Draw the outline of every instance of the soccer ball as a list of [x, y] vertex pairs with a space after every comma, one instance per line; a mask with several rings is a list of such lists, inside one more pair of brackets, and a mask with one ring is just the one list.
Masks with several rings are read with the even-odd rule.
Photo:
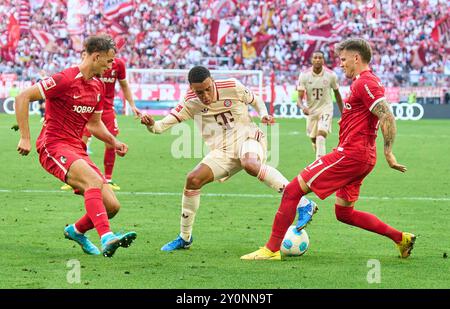
[[301, 230], [302, 231], [297, 231], [295, 225], [291, 225], [285, 235], [280, 249], [283, 254], [287, 256], [301, 256], [306, 252], [309, 247], [309, 238], [307, 233], [305, 229]]

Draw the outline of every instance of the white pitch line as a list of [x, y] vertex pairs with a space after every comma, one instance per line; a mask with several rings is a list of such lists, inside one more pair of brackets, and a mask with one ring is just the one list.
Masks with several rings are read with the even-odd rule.
[[[388, 197], [366, 196], [360, 196], [360, 199], [371, 200], [400, 200], [423, 201], [450, 201], [450, 197]], [[229, 193], [202, 193], [202, 197], [229, 197], [252, 198], [280, 198], [280, 195], [264, 194], [251, 194]], [[20, 190], [0, 189], [0, 193], [27, 193], [38, 194], [42, 193], [49, 194], [69, 194], [72, 192], [57, 190]], [[181, 196], [181, 192], [138, 192], [116, 191], [115, 193], [118, 195], [137, 195], [160, 196]]]

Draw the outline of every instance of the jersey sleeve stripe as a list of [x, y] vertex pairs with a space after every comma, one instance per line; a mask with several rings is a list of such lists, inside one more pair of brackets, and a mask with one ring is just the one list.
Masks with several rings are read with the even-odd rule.
[[217, 81], [216, 83], [217, 85], [226, 84], [231, 84], [235, 85], [237, 83], [233, 80], [225, 80], [223, 81]]
[[385, 100], [385, 97], [382, 97], [378, 99], [373, 102], [369, 109], [369, 111], [372, 111], [373, 109], [380, 101]]
[[47, 99], [46, 98], [44, 91], [43, 91], [41, 83], [39, 83], [41, 82], [37, 83], [38, 87], [39, 90], [41, 95], [43, 98], [43, 99]]
[[171, 113], [169, 114], [176, 118], [176, 120], [180, 123], [181, 123], [181, 119], [180, 121], [179, 117], [178, 117], [173, 113]]
[[252, 104], [254, 102], [255, 96], [253, 92], [252, 94], [252, 98], [251, 102], [247, 103], [249, 104]]

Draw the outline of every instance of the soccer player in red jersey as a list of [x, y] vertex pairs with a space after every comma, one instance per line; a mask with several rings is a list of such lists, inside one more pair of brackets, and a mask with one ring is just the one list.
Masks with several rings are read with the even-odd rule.
[[[105, 86], [105, 91], [104, 104], [102, 116], [102, 120], [109, 132], [116, 137], [119, 133], [118, 123], [115, 115], [114, 106], [115, 83], [118, 81], [125, 98], [128, 102], [135, 116], [140, 117], [142, 112], [137, 108], [133, 99], [132, 94], [126, 79], [126, 69], [124, 61], [119, 58], [115, 58], [112, 64], [112, 67], [104, 72], [100, 78], [100, 80], [104, 82]], [[112, 177], [116, 156], [116, 152], [113, 145], [105, 143], [104, 162], [104, 174], [107, 182], [113, 190], [120, 190], [120, 188], [117, 184], [113, 182]], [[83, 133], [83, 139], [86, 143], [91, 134], [86, 128]], [[63, 189], [71, 189], [71, 187], [66, 185], [61, 188]]]
[[[335, 213], [338, 220], [347, 224], [386, 236], [394, 241], [399, 249], [401, 258], [407, 258], [410, 254], [416, 238], [413, 234], [399, 231], [386, 224], [372, 214], [354, 209], [355, 202], [358, 200], [360, 188], [364, 179], [373, 170], [376, 160], [376, 139], [378, 127], [381, 127], [384, 140], [384, 155], [390, 167], [403, 173], [407, 170], [405, 166], [398, 163], [392, 151], [396, 130], [395, 119], [384, 96], [385, 90], [378, 77], [370, 70], [369, 65], [372, 54], [369, 43], [362, 39], [349, 39], [339, 44], [337, 50], [345, 76], [353, 80], [350, 90], [350, 95], [344, 102], [344, 107], [340, 123], [339, 144], [332, 152], [318, 159], [309, 165], [295, 178], [286, 187], [278, 211], [275, 217], [270, 238], [265, 246], [256, 251], [240, 257], [244, 260], [281, 260], [281, 255], [279, 250], [285, 234], [295, 217], [297, 208], [301, 197], [312, 191], [320, 198], [324, 199], [336, 191]], [[313, 207], [298, 207], [299, 216], [296, 228], [302, 230], [310, 220], [317, 209]]]
[[99, 250], [83, 233], [95, 227], [101, 239], [103, 256], [112, 257], [118, 247], [128, 247], [136, 237], [136, 232], [115, 235], [110, 229], [109, 220], [118, 212], [120, 205], [112, 189], [105, 184], [105, 178], [86, 153], [86, 146], [81, 138], [83, 130], [86, 125], [94, 136], [113, 146], [118, 155], [124, 156], [128, 149], [127, 145], [117, 140], [107, 129], [101, 120], [104, 96], [104, 84], [97, 77], [111, 67], [115, 54], [115, 47], [114, 42], [109, 36], [91, 36], [85, 41], [86, 55], [79, 66], [72, 67], [45, 79], [21, 92], [16, 99], [16, 116], [21, 135], [17, 149], [20, 155], [28, 155], [31, 149], [30, 134], [28, 116], [30, 102], [42, 99], [46, 99], [46, 119], [36, 143], [40, 163], [46, 171], [68, 184], [84, 195], [86, 214], [75, 223], [66, 227], [64, 233], [65, 237], [77, 242], [87, 254], [100, 254]]

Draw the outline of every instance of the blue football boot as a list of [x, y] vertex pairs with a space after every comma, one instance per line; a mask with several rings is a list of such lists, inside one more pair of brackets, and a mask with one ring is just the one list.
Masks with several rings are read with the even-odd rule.
[[171, 251], [181, 249], [189, 249], [193, 241], [193, 237], [191, 236], [189, 240], [190, 241], [186, 241], [179, 235], [176, 239], [164, 245], [161, 249], [163, 251]]
[[102, 236], [101, 240], [102, 244], [102, 252], [103, 256], [108, 257], [112, 257], [117, 249], [117, 248], [121, 247], [125, 247], [126, 248], [130, 246], [132, 242], [136, 239], [137, 235], [135, 232], [128, 232], [126, 233], [117, 235], [112, 233], [109, 233], [103, 236]]
[[84, 252], [87, 254], [94, 255], [100, 255], [100, 251], [84, 234], [78, 233], [75, 230], [74, 224], [72, 224], [65, 227], [64, 231], [64, 235], [66, 239], [72, 240], [79, 244]]
[[306, 199], [304, 196], [300, 201], [300, 202], [297, 208], [298, 214], [298, 220], [296, 225], [296, 229], [299, 231], [306, 227], [306, 226], [312, 219], [312, 217], [318, 210], [317, 204], [314, 201]]

